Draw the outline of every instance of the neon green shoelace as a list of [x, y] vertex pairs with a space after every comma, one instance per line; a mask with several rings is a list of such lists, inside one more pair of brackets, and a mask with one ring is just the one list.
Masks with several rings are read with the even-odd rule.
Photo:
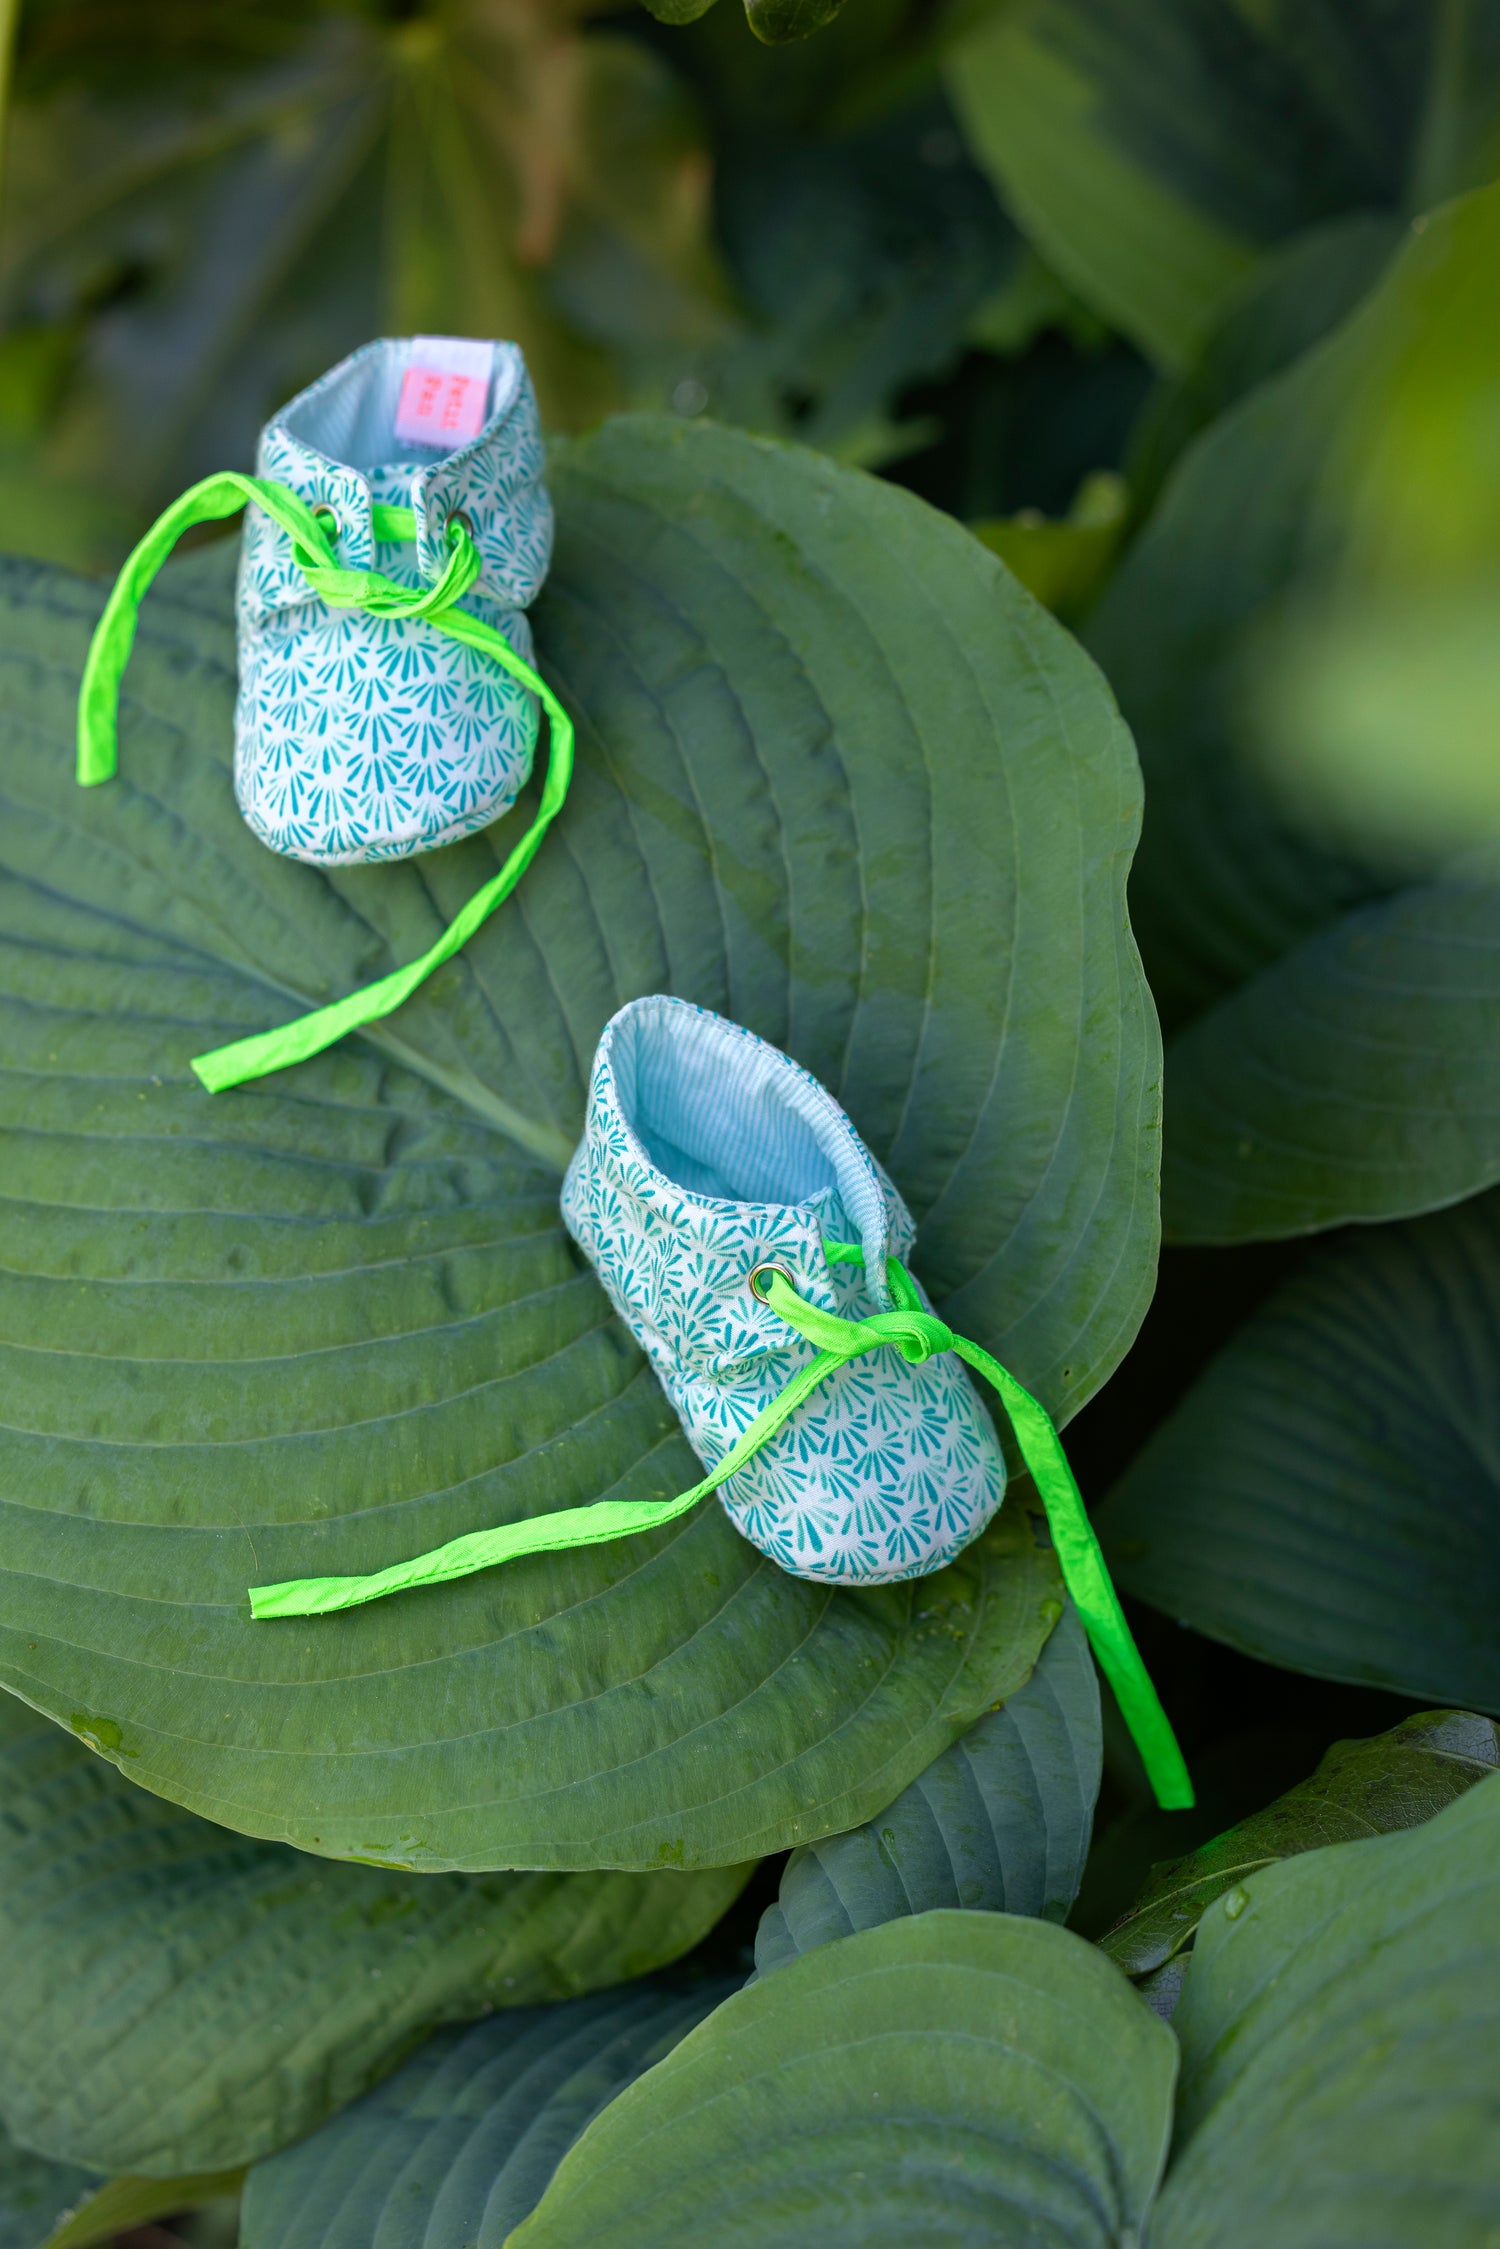
[[[528, 1554], [585, 1547], [660, 1526], [686, 1513], [752, 1459], [834, 1369], [880, 1347], [895, 1347], [912, 1366], [951, 1349], [997, 1390], [1046, 1512], [1064, 1580], [1163, 1808], [1189, 1808], [1195, 1800], [1184, 1759], [1125, 1619], [1057, 1432], [1041, 1404], [995, 1359], [924, 1308], [915, 1285], [896, 1259], [886, 1265], [896, 1309], [854, 1320], [823, 1312], [801, 1297], [781, 1269], [765, 1265], [750, 1278], [757, 1294], [818, 1352], [761, 1411], [707, 1477], [686, 1492], [667, 1501], [604, 1501], [462, 1536], [417, 1557], [363, 1577], [302, 1579], [249, 1589], [252, 1616], [264, 1619], [327, 1614], [416, 1587], [447, 1582]], [[823, 1245], [830, 1263], [864, 1264], [862, 1249], [830, 1242]]]
[[[380, 617], [424, 619], [435, 629], [489, 657], [538, 696], [550, 720], [549, 762], [536, 818], [499, 869], [423, 956], [375, 983], [280, 1027], [193, 1058], [192, 1069], [209, 1092], [216, 1092], [307, 1059], [350, 1032], [394, 1011], [441, 965], [460, 950], [517, 885], [566, 797], [573, 771], [573, 724], [551, 689], [495, 629], [456, 605], [480, 576], [481, 562], [468, 527], [457, 516], [449, 521], [449, 560], [432, 587], [405, 589], [378, 571], [355, 571], [340, 566], [323, 519], [291, 489], [272, 481], [227, 471], [199, 482], [167, 509], [133, 551], [120, 572], [89, 648], [79, 699], [77, 779], [85, 787], [109, 780], [117, 770], [117, 714], [121, 681], [132, 650], [141, 601], [178, 539], [192, 526], [232, 515], [253, 502], [289, 534], [297, 567], [324, 603]], [[376, 504], [372, 529], [377, 542], [410, 542], [417, 532], [412, 510]]]

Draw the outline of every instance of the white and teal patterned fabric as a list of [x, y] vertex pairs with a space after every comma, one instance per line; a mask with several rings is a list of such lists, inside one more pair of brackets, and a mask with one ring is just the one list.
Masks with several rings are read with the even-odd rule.
[[[585, 1132], [563, 1185], [562, 1215], [621, 1315], [644, 1347], [699, 1457], [709, 1469], [815, 1351], [749, 1289], [749, 1275], [765, 1263], [780, 1266], [809, 1303], [850, 1318], [890, 1308], [886, 1256], [907, 1257], [915, 1227], [899, 1195], [830, 1094], [786, 1055], [740, 1026], [676, 998], [656, 996], [626, 1005], [604, 1029], [592, 1072]], [[794, 1576], [847, 1583], [886, 1582], [920, 1576], [945, 1564], [983, 1529], [1004, 1497], [1005, 1469], [992, 1426], [962, 1365], [950, 1352], [913, 1368], [894, 1349], [873, 1352], [835, 1371], [752, 1461], [717, 1493], [741, 1533]], [[866, 1267], [828, 1264], [824, 1238], [860, 1245]]]
[[[277, 851], [327, 865], [397, 858], [442, 845], [486, 826], [510, 806], [529, 774], [539, 726], [536, 698], [487, 659], [417, 620], [381, 618], [324, 605], [296, 566], [287, 536], [253, 505], [247, 513], [238, 585], [239, 691], [236, 713], [235, 789], [254, 833]], [[256, 474], [286, 484], [311, 506], [333, 512], [338, 560], [348, 568], [376, 568], [404, 587], [430, 586], [444, 569], [449, 516], [466, 516], [482, 561], [482, 575], [461, 604], [500, 631], [528, 662], [533, 648], [524, 609], [540, 589], [551, 557], [552, 519], [535, 398], [520, 350], [495, 343], [488, 421], [475, 439], [454, 451], [398, 444], [391, 432], [412, 340], [384, 338], [354, 353], [280, 410], [261, 433]], [[373, 503], [410, 507], [416, 516], [416, 544], [374, 543]]]

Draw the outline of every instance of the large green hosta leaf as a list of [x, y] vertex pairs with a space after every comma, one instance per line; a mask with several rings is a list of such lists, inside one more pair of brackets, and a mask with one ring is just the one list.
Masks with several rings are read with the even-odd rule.
[[598, 1029], [626, 996], [671, 988], [778, 1040], [831, 1085], [901, 1184], [921, 1223], [917, 1265], [955, 1325], [983, 1340], [1064, 1418], [1104, 1379], [1132, 1337], [1154, 1269], [1157, 1046], [1121, 899], [1139, 788], [1129, 742], [1091, 665], [971, 538], [906, 495], [794, 451], [699, 426], [614, 423], [559, 464], [559, 559], [538, 619], [542, 659], [580, 720], [580, 768], [571, 802], [514, 904], [398, 1018], [283, 1081], [209, 1100], [186, 1073], [189, 1055], [412, 956], [496, 862], [485, 838], [407, 866], [319, 873], [264, 852], [238, 821], [227, 783], [232, 646], [207, 592], [158, 601], [129, 678], [121, 779], [84, 793], [69, 778], [71, 707], [95, 590], [15, 565], [4, 579], [0, 959], [8, 1212], [0, 1297], [8, 1428], [0, 1458], [0, 1680], [94, 1740], [134, 1778], [228, 1825], [324, 1851], [422, 1867], [728, 1865], [865, 1820], [1028, 1672], [1056, 1611], [1057, 1573], [1018, 1500], [952, 1570], [914, 1585], [847, 1593], [788, 1579], [740, 1540], [712, 1502], [663, 1533], [524, 1564], [307, 1625], [251, 1624], [245, 1586], [306, 1572], [367, 1570], [492, 1521], [614, 1494], [671, 1494], [696, 1473], [664, 1398], [561, 1232], [554, 1203]]
[[1138, 2239], [1165, 2152], [1176, 2055], [1172, 2039], [1098, 1951], [1050, 1923], [951, 1910], [902, 1919], [818, 1949], [728, 2001], [603, 2113], [568, 2153], [536, 2211], [514, 2235], [515, 2249], [682, 2249], [711, 2240], [717, 2249], [787, 2249], [814, 2241], [831, 2249], [904, 2249], [908, 2243], [1059, 2243], [1070, 2249], [1120, 2249]]
[[1295, 1669], [1500, 1713], [1500, 1476], [1500, 1192], [1450, 1211], [1352, 1236], [1318, 1253], [1244, 1325], [1141, 1453], [1098, 1517], [1117, 1578], [1141, 1597], [1230, 1644]]
[[390, 2080], [312, 2136], [252, 2170], [244, 2198], [241, 2249], [440, 2249], [499, 2249], [535, 2205], [562, 2156], [598, 2111], [665, 2054], [736, 1987], [732, 1982], [647, 1979], [601, 1996], [497, 2015], [460, 2031], [438, 2033]]
[[1205, 1916], [1175, 2024], [1184, 2059], [1173, 2163], [1151, 2227], [1155, 2249], [1353, 2249], [1471, 2249], [1492, 2238], [1500, 2212], [1500, 2170], [1496, 2149], [1496, 2055], [1500, 2040], [1500, 1776], [1490, 1777], [1428, 1823], [1408, 1833], [1316, 1851], [1259, 1874], [1215, 1904]]
[[733, 1900], [743, 1872], [448, 1875], [433, 1877], [336, 1864], [219, 1829], [134, 1786], [63, 1731], [6, 1697], [0, 1707], [0, 1956], [7, 1962], [0, 2041], [0, 2118], [28, 2147], [101, 2170], [174, 2176], [231, 2169], [293, 2141], [363, 2092], [433, 2023], [574, 1994], [643, 1974], [691, 1948]]
[[766, 1974], [814, 1947], [895, 1918], [952, 1906], [1065, 1921], [1078, 1890], [1090, 1839], [1102, 1763], [1099, 1691], [1087, 1640], [1075, 1612], [1068, 1609], [1026, 1685], [962, 1736], [879, 1815], [854, 1831], [799, 1848], [788, 1860], [777, 1899], [762, 1916], [755, 1943], [757, 1973]]
[[1445, 10], [1414, 0], [1019, 0], [991, 13], [950, 62], [950, 81], [975, 147], [1051, 260], [1107, 317], [1167, 366], [1188, 357], [1239, 280], [1268, 247], [1316, 223], [1354, 211], [1415, 211], [1489, 177], [1500, 142], [1500, 16], [1491, 0]]

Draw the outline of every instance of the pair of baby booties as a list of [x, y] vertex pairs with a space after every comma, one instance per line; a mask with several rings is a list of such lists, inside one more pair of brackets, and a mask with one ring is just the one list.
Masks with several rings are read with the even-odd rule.
[[[902, 1199], [831, 1094], [787, 1056], [744, 1028], [672, 996], [633, 1000], [605, 1026], [592, 1067], [584, 1132], [561, 1193], [563, 1220], [652, 1364], [709, 1478], [660, 1516], [714, 1488], [740, 1533], [792, 1576], [861, 1587], [918, 1577], [942, 1567], [982, 1532], [1005, 1496], [1005, 1459], [958, 1351], [999, 1386], [1041, 1486], [1015, 1401], [1056, 1441], [1040, 1408], [980, 1350], [951, 1337], [903, 1267], [916, 1231]], [[217, 480], [194, 520], [249, 501], [237, 588], [239, 658], [234, 785], [245, 820], [268, 847], [320, 865], [398, 859], [484, 828], [508, 809], [531, 772], [542, 697], [552, 718], [554, 767], [565, 714], [533, 670], [526, 610], [546, 576], [553, 530], [536, 399], [515, 345], [417, 337], [368, 344], [291, 401], [263, 430], [254, 479]], [[651, 1515], [606, 1503], [472, 1539], [370, 1579], [301, 1581], [252, 1593], [255, 1615], [314, 1614], [533, 1550], [621, 1535]], [[172, 510], [127, 564], [90, 658], [80, 716], [80, 778], [101, 779], [113, 770], [113, 705], [141, 593], [177, 531]], [[1141, 1668], [1059, 1449], [1067, 1526], [1052, 1518], [1067, 1577], [1104, 1664], [1141, 1721]], [[362, 1015], [328, 1009], [310, 1045], [257, 1041], [240, 1077], [293, 1060], [393, 1001]], [[1190, 1801], [1170, 1731], [1145, 1681], [1159, 1792]]]

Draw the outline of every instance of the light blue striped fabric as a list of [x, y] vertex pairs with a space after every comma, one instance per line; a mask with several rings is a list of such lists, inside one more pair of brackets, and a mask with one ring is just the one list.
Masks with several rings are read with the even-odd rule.
[[[850, 1318], [889, 1308], [886, 1257], [907, 1259], [915, 1229], [902, 1200], [831, 1095], [787, 1056], [743, 1028], [673, 997], [633, 1001], [606, 1026], [593, 1066], [585, 1134], [564, 1183], [562, 1214], [620, 1313], [644, 1347], [704, 1465], [709, 1469], [815, 1351], [749, 1289], [749, 1275], [763, 1263], [779, 1265], [808, 1302]], [[744, 1535], [793, 1575], [853, 1584], [917, 1577], [942, 1566], [982, 1529], [1002, 1500], [1006, 1473], [992, 1426], [962, 1365], [950, 1352], [913, 1369], [895, 1350], [879, 1350], [837, 1369], [718, 1497]], [[827, 1262], [824, 1238], [860, 1244], [866, 1268]]]
[[885, 1294], [884, 1263], [887, 1247], [886, 1194], [894, 1195], [841, 1110], [817, 1081], [757, 1038], [707, 1011], [669, 1000], [639, 1003], [616, 1018], [610, 1042], [617, 1101], [633, 1124], [648, 1161], [667, 1177], [700, 1195], [741, 1204], [800, 1204], [827, 1193], [836, 1199], [839, 1224], [830, 1231], [865, 1248], [876, 1287]]

